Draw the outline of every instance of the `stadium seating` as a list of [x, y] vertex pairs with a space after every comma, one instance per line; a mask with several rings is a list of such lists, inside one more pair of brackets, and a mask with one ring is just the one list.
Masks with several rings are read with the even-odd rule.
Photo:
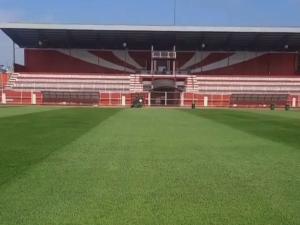
[[285, 94], [233, 94], [232, 96], [231, 94], [230, 103], [232, 105], [269, 105], [273, 104], [276, 105], [280, 105], [282, 106], [287, 104], [288, 102], [289, 95]]
[[214, 94], [236, 94], [240, 93], [245, 94], [252, 94], [250, 93], [259, 94], [266, 94], [271, 93], [278, 94], [282, 93], [285, 94], [300, 93], [300, 77], [262, 77], [254, 76], [250, 77], [240, 76], [201, 76], [197, 77], [193, 77], [193, 81], [190, 81], [190, 86], [201, 93]]
[[[133, 93], [142, 93], [146, 91], [151, 91], [152, 95], [151, 105], [163, 104], [157, 100], [160, 96], [165, 97], [165, 93], [154, 93], [151, 89], [152, 87], [150, 78], [146, 75], [132, 74], [88, 74], [26, 73], [15, 73], [10, 76], [6, 89], [6, 93], [7, 102], [14, 103], [33, 103], [33, 98], [30, 93], [34, 93], [41, 96], [36, 97], [38, 103], [53, 103], [58, 102], [95, 104], [100, 102], [103, 105], [120, 105], [122, 102], [122, 96], [126, 95], [126, 104], [131, 98], [129, 95]], [[170, 91], [167, 94], [167, 101], [162, 105], [180, 105], [185, 106], [194, 103], [199, 106], [226, 107], [236, 105], [240, 106], [245, 105], [253, 105], [258, 106], [267, 105], [273, 103], [283, 105], [295, 98], [296, 103], [294, 105], [299, 105], [297, 100], [300, 92], [300, 77], [296, 76], [272, 76], [268, 77], [264, 76], [223, 76], [201, 75], [180, 75], [183, 88], [177, 93]], [[144, 87], [145, 82], [149, 82], [145, 86], [149, 86], [149, 90], [145, 90]], [[182, 97], [179, 93], [183, 91]], [[25, 93], [29, 93], [26, 98]], [[16, 97], [16, 93], [20, 94]]]
[[97, 91], [110, 92], [108, 91], [128, 92], [130, 87], [130, 76], [126, 75], [98, 75], [60, 74], [31, 74], [21, 73], [19, 74], [14, 74], [12, 75], [8, 85], [11, 88], [15, 90], [20, 89], [24, 90], [45, 91], [79, 91], [84, 92]]

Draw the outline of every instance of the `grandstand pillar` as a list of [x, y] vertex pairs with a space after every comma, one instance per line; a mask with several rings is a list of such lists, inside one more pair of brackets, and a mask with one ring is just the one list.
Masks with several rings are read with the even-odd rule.
[[184, 92], [181, 92], [180, 95], [180, 103], [181, 101], [180, 106], [184, 106]]
[[204, 96], [204, 107], [208, 107], [208, 97], [206, 96]]
[[111, 92], [109, 92], [109, 105], [113, 104], [112, 103], [111, 98]]
[[32, 105], [36, 105], [36, 94], [32, 92], [31, 95], [31, 103]]
[[173, 60], [173, 74], [175, 77], [176, 73], [176, 60]]
[[167, 106], [167, 92], [165, 92], [165, 106]]
[[151, 106], [151, 92], [148, 92], [148, 106]]
[[2, 92], [2, 96], [1, 101], [2, 104], [6, 104], [6, 93]]
[[292, 107], [295, 108], [296, 106], [296, 98], [294, 96], [292, 99]]
[[151, 58], [151, 74], [153, 74], [153, 60]]
[[123, 95], [121, 97], [121, 104], [122, 106], [126, 106], [126, 97], [127, 96]]

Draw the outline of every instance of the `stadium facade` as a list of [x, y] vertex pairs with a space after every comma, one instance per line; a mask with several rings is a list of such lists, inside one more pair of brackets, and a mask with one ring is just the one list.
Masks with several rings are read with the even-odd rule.
[[282, 106], [288, 104], [294, 107], [300, 107], [300, 28], [284, 27], [216, 27], [162, 26], [75, 25], [49, 24], [13, 24], [0, 24], [0, 28], [20, 47], [24, 49], [24, 65], [14, 64], [14, 73], [2, 77], [2, 88], [1, 103], [6, 104], [88, 104], [104, 106], [130, 106], [136, 98], [144, 98], [144, 104], [150, 106], [191, 106], [193, 103], [200, 107], [265, 107], [274, 104]]

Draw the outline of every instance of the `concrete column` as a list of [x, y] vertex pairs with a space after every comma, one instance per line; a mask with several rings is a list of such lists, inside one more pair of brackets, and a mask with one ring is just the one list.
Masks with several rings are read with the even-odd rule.
[[180, 103], [181, 101], [180, 106], [184, 106], [184, 92], [181, 92], [180, 95]]
[[122, 98], [122, 106], [126, 106], [126, 96], [123, 95]]
[[176, 73], [176, 60], [173, 60], [173, 74], [175, 77]]
[[204, 107], [208, 107], [208, 97], [206, 95], [204, 98]]
[[3, 92], [2, 95], [2, 101], [1, 102], [2, 104], [6, 104], [6, 93]]
[[153, 74], [153, 66], [154, 68], [153, 63], [153, 59], [151, 59], [151, 74]]
[[32, 105], [36, 105], [36, 94], [32, 92], [31, 95], [31, 103]]
[[148, 92], [148, 106], [151, 106], [151, 92]]
[[292, 100], [292, 107], [295, 108], [296, 106], [296, 104], [297, 102], [295, 97], [293, 97]]
[[165, 106], [167, 106], [167, 92], [165, 92]]

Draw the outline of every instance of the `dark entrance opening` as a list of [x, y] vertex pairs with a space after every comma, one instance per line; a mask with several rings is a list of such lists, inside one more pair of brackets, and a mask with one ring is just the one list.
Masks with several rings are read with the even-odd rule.
[[176, 79], [168, 78], [160, 78], [152, 81], [151, 100], [151, 106], [180, 106], [181, 100], [181, 93], [183, 90], [179, 88], [180, 86], [177, 80]]
[[99, 93], [97, 92], [73, 92], [53, 91], [44, 91], [43, 94], [43, 100], [45, 104], [58, 104], [62, 103], [71, 104], [79, 104], [90, 105], [99, 104], [99, 98], [100, 100]]
[[180, 91], [174, 88], [161, 88], [159, 89], [154, 89], [151, 93], [151, 105], [154, 106], [179, 106], [180, 104]]

